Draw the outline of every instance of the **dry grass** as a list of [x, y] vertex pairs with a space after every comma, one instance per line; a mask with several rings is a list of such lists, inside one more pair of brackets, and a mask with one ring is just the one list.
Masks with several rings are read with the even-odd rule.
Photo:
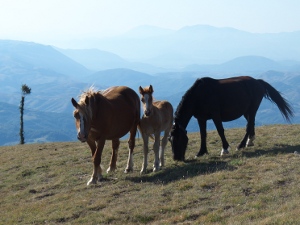
[[[123, 174], [128, 154], [126, 141], [122, 142], [119, 152], [118, 171], [112, 174], [105, 174], [104, 182], [87, 187], [86, 182], [90, 177], [92, 170], [90, 152], [87, 145], [78, 142], [70, 143], [53, 143], [0, 147], [0, 196], [1, 200], [0, 211], [0, 224], [298, 224], [300, 212], [299, 202], [300, 196], [300, 155], [294, 154], [295, 150], [300, 152], [300, 125], [278, 125], [257, 128], [255, 146], [238, 152], [234, 150], [244, 134], [244, 129], [234, 129], [226, 131], [226, 136], [232, 147], [231, 154], [224, 158], [219, 157], [221, 146], [220, 139], [215, 131], [208, 133], [208, 147], [210, 154], [198, 159], [193, 159], [199, 148], [199, 134], [189, 134], [189, 144], [186, 157], [186, 163], [172, 161], [169, 144], [166, 154], [166, 168], [156, 173], [149, 172], [145, 175], [139, 175], [142, 162], [142, 139], [138, 140], [134, 155], [135, 169], [133, 173]], [[103, 153], [103, 167], [108, 166], [111, 153], [109, 141]], [[151, 165], [153, 158], [153, 151], [149, 155]]]

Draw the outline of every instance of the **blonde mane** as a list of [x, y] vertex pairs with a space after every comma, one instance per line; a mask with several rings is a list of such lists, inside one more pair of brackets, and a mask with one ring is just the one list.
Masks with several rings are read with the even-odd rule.
[[[93, 115], [92, 110], [92, 106], [94, 102], [94, 98], [96, 94], [101, 94], [101, 92], [96, 90], [94, 86], [89, 87], [86, 91], [82, 91], [81, 95], [79, 97], [79, 101], [78, 103], [80, 107], [80, 111], [90, 118], [92, 118]], [[87, 106], [85, 100], [87, 96], [90, 100], [89, 104]]]
[[101, 92], [99, 90], [98, 92], [94, 86], [91, 86], [91, 87], [86, 90], [87, 91], [82, 91], [82, 92], [79, 97], [79, 102], [77, 102], [81, 105], [85, 105], [86, 104], [85, 101], [86, 97], [91, 97], [97, 93]]

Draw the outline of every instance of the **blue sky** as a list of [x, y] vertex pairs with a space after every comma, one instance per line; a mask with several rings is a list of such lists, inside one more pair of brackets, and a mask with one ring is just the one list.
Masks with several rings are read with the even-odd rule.
[[204, 24], [219, 27], [231, 27], [246, 31], [258, 33], [268, 33], [287, 32], [300, 30], [300, 0], [0, 0], [0, 39], [15, 39], [20, 40], [33, 41], [41, 43], [50, 44], [56, 40], [66, 40], [74, 38], [101, 37], [113, 34], [123, 33], [135, 27], [142, 25], [150, 25], [172, 29], [179, 29], [185, 26], [190, 26], [198, 24]]

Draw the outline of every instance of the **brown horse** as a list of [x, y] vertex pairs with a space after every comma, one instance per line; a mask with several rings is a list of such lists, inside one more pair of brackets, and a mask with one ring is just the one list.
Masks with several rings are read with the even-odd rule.
[[112, 140], [112, 155], [109, 167], [106, 172], [115, 171], [119, 145], [120, 143], [119, 138], [120, 138], [130, 131], [130, 136], [128, 141], [129, 149], [129, 153], [127, 165], [125, 172], [133, 171], [133, 150], [135, 146], [135, 137], [140, 117], [140, 104], [139, 97], [136, 92], [129, 88], [124, 86], [110, 87], [106, 90], [101, 92], [95, 92], [92, 88], [85, 92], [83, 92], [78, 103], [72, 98], [72, 103], [75, 108], [74, 113], [76, 128], [78, 132], [77, 137], [82, 142], [87, 142], [91, 150], [94, 164], [94, 168], [92, 176], [86, 185], [95, 184], [102, 178], [101, 161], [101, 157], [104, 145], [106, 140]]
[[[164, 166], [164, 150], [168, 140], [169, 133], [172, 127], [173, 119], [173, 108], [171, 104], [167, 101], [153, 101], [153, 88], [151, 84], [150, 86], [145, 88], [139, 87], [139, 91], [141, 95], [141, 100], [143, 104], [144, 112], [143, 116], [139, 124], [139, 129], [142, 135], [144, 146], [144, 159], [141, 171], [141, 173], [145, 173], [146, 171], [148, 161], [147, 157], [149, 149], [148, 150], [148, 145], [149, 135], [151, 138], [154, 133], [154, 142], [153, 149], [155, 154], [155, 158], [153, 166], [153, 170], [154, 172], [160, 169], [161, 166]], [[161, 149], [160, 146], [160, 133], [164, 130], [164, 137], [162, 138]]]

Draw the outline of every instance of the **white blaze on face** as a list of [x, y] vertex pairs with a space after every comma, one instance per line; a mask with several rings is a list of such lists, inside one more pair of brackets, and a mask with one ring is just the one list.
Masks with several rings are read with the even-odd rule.
[[82, 113], [79, 113], [80, 117], [80, 126], [78, 132], [81, 136], [82, 135], [84, 134], [84, 119], [82, 118], [84, 118]]
[[145, 110], [146, 112], [150, 110], [149, 98], [149, 94], [145, 94], [144, 97], [145, 106]]

